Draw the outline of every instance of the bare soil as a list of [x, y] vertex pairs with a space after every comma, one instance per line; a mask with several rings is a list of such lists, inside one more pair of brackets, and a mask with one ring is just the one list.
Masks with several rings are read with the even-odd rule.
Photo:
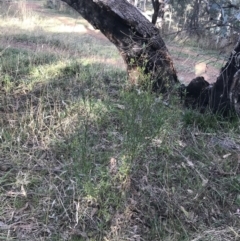
[[[224, 63], [224, 59], [222, 55], [216, 53], [212, 54], [209, 54], [201, 49], [176, 44], [176, 42], [167, 42], [167, 46], [172, 56], [174, 64], [178, 74], [179, 79], [182, 83], [186, 84], [198, 76], [203, 76], [205, 80], [211, 83], [215, 82], [220, 70], [219, 66], [221, 67]], [[107, 38], [98, 30], [95, 30], [90, 24], [86, 22], [84, 23], [77, 21], [80, 18], [75, 18], [69, 15], [69, 17], [63, 14], [57, 12], [51, 9], [48, 9], [40, 3], [35, 1], [31, 2], [26, 2], [25, 11], [29, 12], [31, 11], [36, 13], [40, 16], [46, 18], [51, 21], [52, 20], [57, 26], [62, 25], [65, 29], [69, 28], [69, 33], [73, 32], [82, 34], [89, 35], [94, 38], [100, 43], [104, 44], [111, 44]], [[26, 44], [17, 42], [11, 42], [12, 47], [22, 48], [32, 50], [36, 49], [37, 47], [35, 43], [30, 43]], [[110, 63], [115, 64], [125, 69], [124, 63], [123, 62], [119, 63]], [[44, 47], [44, 51], [52, 51], [47, 48], [49, 47]], [[56, 52], [56, 49], [53, 50]]]
[[200, 49], [193, 49], [190, 47], [184, 47], [180, 48], [175, 44], [171, 43], [167, 45], [169, 50], [172, 55], [174, 64], [177, 70], [179, 79], [184, 83], [189, 83], [193, 79], [199, 76], [203, 76], [208, 83], [215, 83], [220, 71], [219, 65], [222, 66], [225, 62], [223, 57], [214, 52], [215, 53], [208, 53]]

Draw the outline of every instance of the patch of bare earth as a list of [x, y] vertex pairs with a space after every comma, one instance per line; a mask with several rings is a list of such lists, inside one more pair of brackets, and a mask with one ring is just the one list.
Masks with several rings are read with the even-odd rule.
[[[178, 75], [180, 81], [185, 84], [189, 83], [191, 80], [199, 76], [203, 76], [208, 83], [214, 83], [218, 76], [220, 71], [219, 66], [223, 66], [224, 62], [224, 58], [219, 54], [218, 56], [209, 54], [204, 54], [202, 50], [192, 50], [191, 48], [182, 46], [182, 47], [169, 43], [167, 46], [172, 56], [175, 68], [176, 68]], [[107, 38], [98, 30], [95, 30], [90, 24], [86, 22], [81, 24], [77, 23], [77, 19], [71, 17], [67, 17], [57, 13], [52, 13], [47, 9], [43, 7], [40, 3], [33, 1], [35, 2], [26, 2], [26, 11], [31, 12], [35, 12], [41, 16], [50, 20], [52, 19], [56, 25], [60, 26], [69, 33], [76, 33], [88, 35], [92, 37], [97, 40], [99, 44], [111, 44]], [[76, 51], [71, 52], [71, 51], [48, 46], [43, 44], [39, 45], [35, 43], [23, 43], [14, 41], [9, 42], [5, 43], [0, 43], [6, 47], [6, 46], [26, 49], [39, 52], [54, 52], [55, 54], [58, 52], [64, 55], [69, 55], [76, 57], [79, 55]], [[104, 59], [104, 63], [114, 65], [125, 69], [125, 63], [117, 61]], [[100, 62], [102, 60], [97, 60]]]
[[[35, 13], [41, 18], [48, 21], [49, 25], [48, 29], [54, 33], [57, 26], [56, 34], [59, 29], [59, 32], [68, 35], [74, 34], [75, 38], [79, 33], [79, 37], [83, 35], [88, 36], [94, 39], [100, 45], [113, 45], [99, 30], [95, 30], [90, 24], [80, 18], [68, 17], [62, 14], [55, 12], [50, 12], [54, 10], [45, 8], [41, 3], [33, 1], [26, 1], [24, 7], [24, 11], [33, 15]], [[85, 56], [84, 52], [80, 51], [76, 49], [62, 46], [53, 46], [47, 43], [38, 43], [29, 41], [25, 41], [14, 39], [0, 39], [1, 46], [4, 48], [18, 48], [32, 51], [36, 53], [40, 53], [44, 52], [67, 57], [72, 57], [76, 58]], [[118, 60], [94, 57], [94, 61], [101, 63], [109, 64], [116, 67], [125, 69], [125, 65], [123, 61]], [[12, 9], [19, 7], [19, 5], [14, 2], [11, 6]], [[76, 42], [82, 42], [81, 38], [76, 38]]]
[[208, 54], [204, 53], [201, 49], [192, 50], [191, 48], [182, 46], [182, 48], [173, 44], [168, 44], [168, 48], [173, 57], [173, 61], [179, 77], [180, 81], [186, 84], [190, 82], [193, 79], [199, 76], [203, 76], [208, 83], [215, 83], [220, 71], [219, 66], [222, 66], [224, 63], [224, 57], [215, 53], [213, 54]]

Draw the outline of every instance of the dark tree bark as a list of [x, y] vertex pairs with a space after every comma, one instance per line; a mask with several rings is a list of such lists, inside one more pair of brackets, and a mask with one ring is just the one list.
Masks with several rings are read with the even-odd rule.
[[224, 116], [229, 116], [234, 112], [240, 116], [240, 37], [226, 64], [221, 70], [219, 75], [215, 83], [211, 85], [205, 81], [203, 77], [199, 77], [191, 81], [189, 85], [185, 88], [186, 87], [182, 88], [187, 92], [185, 98], [185, 104], [188, 106], [199, 109], [203, 111], [210, 109], [213, 113], [218, 113]]
[[157, 22], [158, 17], [161, 21], [161, 27], [162, 27], [164, 19], [165, 9], [165, 4], [164, 0], [152, 0], [152, 4], [154, 11], [154, 12], [152, 16], [152, 23], [155, 25]]
[[235, 110], [239, 115], [240, 93], [239, 85], [240, 83], [240, 71], [239, 73], [240, 67], [240, 37], [226, 64], [221, 70], [220, 74], [217, 79], [216, 83], [212, 86], [212, 90], [210, 92], [210, 101], [209, 99], [210, 108], [215, 112], [219, 112], [227, 115], [229, 111]]
[[189, 17], [188, 28], [188, 32], [191, 34], [195, 34], [199, 35], [200, 28], [199, 27], [199, 18], [200, 6], [202, 3], [202, 1], [200, 0], [195, 0], [193, 7], [192, 15]]
[[152, 4], [154, 11], [153, 15], [152, 16], [152, 23], [155, 25], [157, 21], [158, 16], [160, 7], [160, 3], [159, 0], [152, 0]]
[[141, 14], [141, 12], [126, 0], [63, 0], [82, 15], [82, 17], [92, 24], [95, 28], [100, 30], [118, 49], [126, 64], [130, 80], [132, 83], [137, 84], [142, 81], [150, 80], [154, 91], [168, 92], [178, 82], [176, 72], [173, 65], [171, 57], [165, 44], [161, 37], [158, 29]]
[[[147, 84], [151, 84], [152, 90], [157, 92], [168, 93], [179, 83], [173, 63], [166, 46], [160, 35], [159, 30], [141, 14], [141, 12], [126, 0], [61, 0], [68, 4], [77, 11], [89, 22], [97, 29], [98, 29], [117, 47], [127, 66], [130, 81], [135, 84]], [[186, 87], [181, 88], [182, 95], [186, 92], [184, 96], [186, 105], [195, 108], [200, 108], [202, 112], [209, 108], [214, 112], [218, 112], [227, 115], [234, 109], [240, 115], [240, 38], [228, 61], [222, 70], [215, 84], [211, 85], [205, 81], [203, 77], [199, 77], [195, 79]]]

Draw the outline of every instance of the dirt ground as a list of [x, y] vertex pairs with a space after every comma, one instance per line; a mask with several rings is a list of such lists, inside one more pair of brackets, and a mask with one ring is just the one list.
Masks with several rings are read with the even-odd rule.
[[[187, 46], [185, 47], [183, 44], [179, 45], [175, 42], [166, 41], [169, 50], [172, 56], [174, 64], [178, 74], [179, 80], [183, 83], [187, 84], [194, 78], [198, 76], [203, 76], [207, 81], [211, 83], [215, 82], [219, 72], [220, 67], [224, 64], [224, 59], [222, 55], [216, 53], [212, 54], [207, 53], [202, 50], [198, 48], [194, 48]], [[54, 20], [57, 24], [62, 26], [66, 29], [69, 28], [69, 33], [74, 32], [75, 34], [79, 32], [79, 33], [89, 35], [97, 39], [98, 42], [102, 42], [104, 44], [110, 44], [109, 40], [99, 31], [94, 29], [91, 25], [87, 23], [82, 24], [75, 20], [78, 18], [74, 18], [69, 15], [69, 17], [63, 14], [58, 13], [44, 7], [42, 2], [30, 1], [25, 3], [26, 4], [24, 7], [26, 12], [34, 12], [42, 17]], [[26, 48], [30, 49], [34, 49], [34, 46], [17, 43], [11, 43], [12, 46]]]

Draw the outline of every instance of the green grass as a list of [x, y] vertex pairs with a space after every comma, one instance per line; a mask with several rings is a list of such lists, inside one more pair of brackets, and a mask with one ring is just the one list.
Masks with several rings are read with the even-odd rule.
[[41, 35], [35, 36], [36, 35], [31, 35], [24, 33], [20, 33], [18, 34], [14, 34], [7, 36], [1, 37], [8, 41], [13, 41], [18, 43], [33, 44], [46, 44], [49, 46], [62, 47], [62, 43], [63, 44], [60, 40], [56, 39], [48, 39], [48, 36]]
[[[239, 168], [240, 128], [238, 119], [226, 120], [208, 113], [200, 114], [192, 110], [185, 110], [177, 97], [172, 97], [167, 106], [162, 97], [158, 97], [147, 91], [129, 88], [125, 69], [113, 63], [121, 61], [115, 47], [105, 42], [101, 43], [91, 35], [73, 34], [73, 40], [65, 38], [62, 34], [26, 31], [22, 33], [10, 33], [1, 36], [2, 43], [14, 40], [13, 45], [6, 48], [1, 45], [0, 68], [0, 196], [0, 240], [69, 240], [73, 241], [90, 240], [118, 240], [209, 241], [238, 240], [240, 235], [239, 224], [239, 202], [240, 179]], [[34, 51], [31, 47], [41, 43], [46, 46], [40, 51]], [[75, 42], [76, 50], [73, 55], [71, 41]], [[60, 44], [54, 45], [52, 40], [56, 41]], [[89, 40], [83, 43], [82, 39]]]

